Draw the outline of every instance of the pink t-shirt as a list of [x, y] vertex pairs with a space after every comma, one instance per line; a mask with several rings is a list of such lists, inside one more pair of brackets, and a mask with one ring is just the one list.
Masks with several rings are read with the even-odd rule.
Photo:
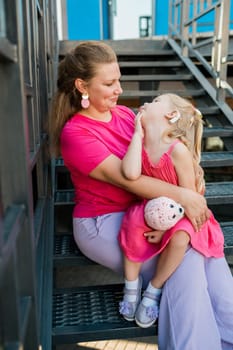
[[105, 159], [112, 154], [122, 159], [126, 151], [134, 130], [134, 121], [135, 115], [129, 108], [122, 106], [117, 106], [111, 110], [112, 118], [110, 122], [97, 121], [86, 117], [78, 113], [73, 116], [70, 120], [66, 122], [61, 134], [61, 153], [65, 164], [71, 173], [71, 177], [75, 190], [75, 205], [73, 213], [73, 217], [91, 217], [108, 213], [122, 211], [126, 210], [135, 199], [135, 196], [126, 191], [108, 183], [99, 181], [89, 177], [89, 173], [93, 170]]

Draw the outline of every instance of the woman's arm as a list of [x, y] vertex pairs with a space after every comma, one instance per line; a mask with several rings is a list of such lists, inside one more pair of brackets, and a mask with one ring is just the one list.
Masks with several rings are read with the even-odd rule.
[[137, 195], [143, 198], [150, 199], [161, 196], [166, 196], [171, 198], [178, 202], [184, 207], [186, 215], [189, 219], [197, 231], [209, 217], [209, 211], [207, 207], [205, 198], [192, 190], [172, 185], [154, 178], [142, 175], [136, 180], [128, 180], [122, 175], [121, 166], [121, 160], [114, 155], [110, 155], [95, 168], [89, 175], [93, 178], [113, 184]]
[[128, 147], [127, 151], [123, 159], [122, 160], [122, 172], [125, 177], [130, 180], [135, 180], [141, 175], [142, 159], [142, 139], [144, 134], [142, 128], [140, 118], [141, 120], [141, 113], [139, 113], [136, 118], [135, 121], [135, 130], [130, 143]]

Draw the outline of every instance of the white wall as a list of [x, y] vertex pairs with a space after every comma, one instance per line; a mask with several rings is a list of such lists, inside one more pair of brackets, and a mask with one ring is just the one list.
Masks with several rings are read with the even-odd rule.
[[139, 33], [139, 16], [151, 16], [152, 12], [152, 0], [116, 0], [116, 15], [113, 20], [113, 39], [128, 39], [139, 38], [140, 34]]

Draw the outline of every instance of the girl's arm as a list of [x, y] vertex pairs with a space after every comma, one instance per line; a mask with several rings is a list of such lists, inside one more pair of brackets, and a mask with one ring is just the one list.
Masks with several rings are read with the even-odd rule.
[[137, 195], [143, 198], [150, 199], [161, 196], [167, 196], [178, 202], [184, 207], [186, 214], [197, 231], [209, 217], [209, 211], [207, 207], [205, 198], [192, 190], [172, 185], [160, 180], [150, 177], [142, 175], [136, 180], [128, 180], [122, 175], [121, 164], [121, 160], [114, 155], [110, 155], [95, 168], [89, 175], [93, 178], [113, 184]]
[[127, 151], [123, 159], [122, 160], [122, 172], [126, 179], [132, 180], [136, 180], [141, 174], [142, 160], [142, 146], [143, 130], [141, 124], [141, 113], [139, 112], [135, 120], [135, 130], [130, 143], [128, 147]]
[[194, 168], [192, 156], [190, 152], [186, 146], [182, 143], [177, 143], [173, 150], [171, 155], [173, 162], [178, 178], [178, 182], [179, 186], [190, 189], [194, 191], [196, 191], [196, 181]]

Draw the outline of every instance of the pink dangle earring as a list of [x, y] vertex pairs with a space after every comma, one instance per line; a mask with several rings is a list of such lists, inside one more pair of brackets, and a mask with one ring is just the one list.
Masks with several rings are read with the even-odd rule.
[[90, 103], [88, 94], [82, 94], [81, 104], [82, 108], [87, 109], [89, 107]]

